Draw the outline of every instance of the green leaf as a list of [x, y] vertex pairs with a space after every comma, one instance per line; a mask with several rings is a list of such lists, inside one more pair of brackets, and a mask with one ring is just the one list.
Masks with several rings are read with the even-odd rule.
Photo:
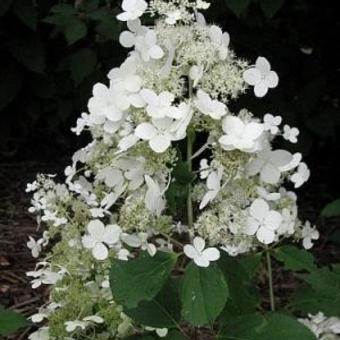
[[165, 285], [157, 296], [151, 301], [141, 301], [136, 309], [125, 309], [124, 313], [134, 320], [142, 324], [143, 325], [155, 328], [174, 328], [180, 320], [180, 314], [181, 310], [177, 284], [170, 279]]
[[333, 217], [340, 216], [340, 199], [338, 199], [326, 205], [323, 209], [321, 213], [321, 216], [324, 217]]
[[99, 0], [86, 0], [82, 2], [80, 8], [85, 11], [87, 12], [91, 12], [97, 9], [99, 5]]
[[263, 11], [266, 16], [266, 17], [271, 18], [280, 10], [284, 3], [284, 0], [260, 0], [260, 4]]
[[50, 16], [42, 20], [44, 22], [55, 25], [58, 29], [60, 31], [64, 34], [67, 41], [69, 45], [71, 45], [85, 37], [87, 34], [87, 26], [76, 16], [58, 13]]
[[257, 293], [252, 282], [251, 277], [244, 269], [238, 260], [223, 254], [218, 263], [219, 267], [223, 273], [229, 288], [229, 298], [226, 303], [225, 307], [220, 317], [221, 320], [237, 315], [254, 313], [259, 303]]
[[61, 14], [68, 15], [72, 15], [77, 13], [77, 12], [76, 8], [73, 5], [61, 3], [53, 6], [50, 11], [51, 11], [51, 13]]
[[313, 271], [309, 274], [301, 274], [298, 276], [310, 285], [310, 286], [320, 294], [327, 296], [335, 296], [340, 293], [340, 274], [333, 271], [326, 267]]
[[249, 255], [241, 257], [239, 260], [240, 265], [241, 265], [246, 272], [248, 274], [249, 278], [253, 278], [255, 276], [261, 262], [262, 256], [262, 254], [251, 254], [253, 255]]
[[291, 297], [289, 305], [290, 309], [296, 312], [301, 312], [305, 314], [311, 313], [316, 315], [321, 309], [323, 313], [328, 316], [335, 316], [340, 317], [340, 291], [337, 295], [326, 296], [317, 292], [309, 286], [305, 285], [295, 291]]
[[250, 315], [245, 315], [233, 317], [226, 319], [224, 323], [223, 322], [223, 327], [220, 334], [219, 333], [218, 339], [224, 339], [251, 340], [255, 340], [252, 336], [259, 330], [266, 326], [266, 320], [262, 315], [258, 314], [248, 314]]
[[20, 71], [14, 65], [11, 64], [3, 66], [1, 71], [0, 86], [0, 111], [9, 104], [10, 104], [22, 88], [22, 76]]
[[73, 16], [71, 21], [65, 26], [64, 27], [64, 31], [65, 37], [69, 45], [71, 45], [85, 37], [87, 34], [87, 28], [85, 24], [79, 19]]
[[0, 3], [0, 17], [4, 15], [8, 10], [10, 7], [12, 3], [12, 0], [1, 0]]
[[11, 334], [16, 332], [17, 330], [30, 324], [26, 319], [25, 317], [13, 311], [4, 309], [4, 307], [0, 305], [0, 335], [3, 336], [7, 336]]
[[330, 235], [328, 239], [330, 240], [328, 241], [331, 241], [335, 243], [340, 244], [340, 229], [335, 230], [331, 235]]
[[287, 246], [283, 246], [279, 248], [274, 252], [273, 251], [273, 256], [279, 261], [284, 263], [285, 269], [295, 271], [307, 271], [311, 272], [317, 268], [314, 262], [314, 256], [309, 252], [303, 249], [300, 249], [294, 246], [288, 245]]
[[249, 6], [251, 2], [251, 0], [225, 0], [225, 2], [227, 6], [235, 15], [239, 17], [240, 15], [246, 11]]
[[112, 292], [117, 302], [129, 308], [136, 308], [141, 301], [150, 301], [157, 295], [168, 279], [172, 270], [176, 263], [177, 258], [175, 254], [166, 253], [158, 251], [152, 258], [147, 252], [142, 252], [136, 260], [124, 261], [114, 260], [111, 268], [110, 277], [110, 283]]
[[31, 35], [23, 37], [16, 37], [11, 40], [8, 45], [9, 50], [13, 56], [18, 62], [22, 63], [25, 67], [31, 71], [39, 73], [43, 72], [45, 68], [45, 54], [44, 47], [40, 39], [34, 35]]
[[20, 20], [28, 27], [34, 31], [35, 31], [37, 27], [37, 23], [38, 19], [36, 9], [33, 4], [33, 0], [25, 0], [27, 1], [19, 0], [14, 0], [13, 7], [12, 6], [13, 11]]
[[216, 318], [220, 315], [226, 303], [229, 293], [228, 286], [220, 269], [215, 265], [211, 265], [207, 268], [198, 267], [194, 263], [190, 263], [186, 269], [183, 281], [181, 293], [182, 309], [182, 315], [185, 320], [196, 326], [201, 326], [213, 323]]
[[227, 320], [218, 339], [243, 340], [301, 340], [316, 340], [315, 335], [306, 327], [296, 319], [286, 315], [278, 313], [272, 313], [265, 317], [258, 314], [254, 314], [232, 318]]
[[296, 319], [286, 315], [277, 313], [273, 313], [268, 317], [266, 327], [259, 332], [259, 336], [253, 340], [288, 340], [316, 340], [315, 336], [307, 327], [302, 324]]
[[88, 76], [94, 71], [97, 61], [96, 53], [92, 50], [88, 48], [81, 49], [71, 56], [70, 60], [71, 74], [72, 78], [77, 86]]
[[110, 21], [103, 21], [96, 26], [95, 28], [96, 32], [105, 38], [105, 39], [117, 41], [119, 36], [120, 29], [120, 25], [114, 20]]

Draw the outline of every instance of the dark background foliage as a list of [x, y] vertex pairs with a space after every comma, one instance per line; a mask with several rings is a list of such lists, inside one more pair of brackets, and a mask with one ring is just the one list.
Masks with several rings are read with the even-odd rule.
[[[51, 154], [56, 156], [69, 154], [86, 141], [71, 134], [70, 127], [74, 125], [77, 117], [84, 111], [94, 82], [104, 81], [108, 70], [120, 63], [126, 54], [117, 41], [122, 25], [114, 19], [121, 1], [107, 0], [0, 0], [0, 53], [2, 58], [0, 84], [0, 154], [3, 159], [30, 160], [49, 159]], [[339, 107], [339, 89], [340, 51], [338, 47], [340, 23], [337, 13], [336, 1], [302, 0], [215, 0], [207, 14], [209, 20], [222, 25], [231, 35], [233, 48], [238, 55], [252, 61], [259, 55], [267, 57], [280, 76], [280, 86], [260, 101], [249, 94], [234, 104], [234, 108], [248, 107], [260, 117], [267, 112], [282, 115], [286, 123], [298, 126], [301, 131], [300, 141], [296, 148], [303, 151], [313, 165], [334, 162], [338, 156], [340, 116]], [[320, 180], [329, 183], [332, 190], [337, 191], [337, 168], [329, 167], [329, 174]]]
[[[86, 143], [88, 136], [75, 137], [70, 130], [78, 116], [85, 111], [93, 84], [98, 81], [106, 82], [106, 74], [113, 67], [119, 65], [126, 55], [117, 40], [123, 26], [115, 19], [121, 0], [0, 0], [0, 244], [0, 303], [30, 316], [46, 299], [45, 293], [31, 290], [25, 274], [28, 268], [34, 268], [34, 262], [25, 246], [28, 235], [33, 235], [36, 230], [35, 222], [27, 213], [29, 197], [24, 195], [25, 183], [33, 180], [37, 171], [61, 173], [72, 152]], [[337, 0], [211, 0], [213, 4], [207, 14], [208, 21], [222, 25], [231, 35], [232, 47], [240, 57], [253, 61], [260, 55], [268, 58], [280, 77], [279, 87], [273, 90], [263, 99], [257, 99], [250, 93], [231, 106], [233, 110], [246, 107], [261, 117], [268, 112], [282, 115], [285, 123], [299, 127], [301, 134], [298, 145], [288, 146], [293, 151], [301, 149], [312, 171], [311, 181], [300, 190], [300, 205], [302, 216], [317, 224], [321, 232], [321, 239], [313, 250], [322, 265], [339, 262], [340, 229], [339, 219], [323, 219], [318, 216], [325, 204], [340, 197], [339, 163], [340, 97], [340, 51], [339, 47], [340, 25]], [[283, 303], [287, 300], [287, 289], [280, 288], [282, 282], [287, 286], [287, 278], [276, 272], [275, 288]], [[23, 339], [27, 337], [27, 330], [12, 339]]]

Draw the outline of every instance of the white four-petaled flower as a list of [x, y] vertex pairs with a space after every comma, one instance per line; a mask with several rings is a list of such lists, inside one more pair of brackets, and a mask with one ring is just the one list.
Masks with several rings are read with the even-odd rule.
[[205, 250], [205, 242], [203, 238], [199, 237], [195, 237], [193, 241], [193, 245], [185, 245], [184, 248], [184, 254], [189, 258], [193, 260], [197, 266], [202, 267], [208, 267], [210, 264], [210, 262], [217, 261], [220, 257], [220, 253], [218, 249], [213, 247], [207, 248]]
[[264, 115], [264, 127], [265, 131], [270, 131], [271, 134], [276, 135], [279, 131], [279, 126], [282, 122], [282, 117], [280, 116], [273, 116], [273, 115], [269, 113]]
[[301, 187], [305, 182], [307, 182], [310, 177], [310, 171], [307, 165], [303, 162], [301, 162], [298, 167], [297, 172], [290, 177], [290, 180], [294, 183], [294, 187], [297, 188]]
[[247, 170], [249, 175], [252, 176], [259, 174], [262, 181], [269, 184], [277, 184], [280, 180], [282, 169], [281, 171], [281, 167], [285, 167], [291, 162], [293, 158], [292, 154], [287, 151], [283, 150], [277, 150], [273, 151], [264, 151], [259, 153], [256, 159], [252, 160], [249, 164]]
[[302, 243], [304, 248], [308, 250], [309, 248], [310, 250], [313, 246], [313, 240], [318, 240], [320, 236], [319, 232], [315, 227], [311, 227], [311, 223], [308, 221], [307, 220], [305, 224], [303, 227], [302, 232], [302, 236], [303, 240]]
[[143, 61], [148, 62], [152, 59], [157, 60], [163, 58], [164, 54], [164, 52], [162, 48], [157, 44], [157, 37], [156, 32], [150, 29], [144, 34], [146, 35], [139, 35], [136, 37], [135, 46], [136, 49], [140, 54]]
[[247, 123], [242, 121], [240, 118], [233, 116], [228, 116], [223, 120], [223, 124], [222, 126], [223, 130], [226, 134], [219, 138], [219, 142], [222, 146], [222, 148], [229, 151], [230, 150], [238, 149], [245, 152], [252, 152], [256, 151], [258, 143], [257, 142], [261, 136], [264, 130], [263, 124], [252, 122]]
[[197, 93], [197, 97], [195, 100], [195, 105], [199, 111], [200, 111], [204, 114], [209, 116], [213, 119], [218, 120], [222, 118], [227, 112], [227, 108], [225, 104], [217, 100], [212, 99], [209, 95], [209, 94], [202, 90], [198, 90]]
[[291, 142], [292, 143], [297, 143], [298, 141], [298, 139], [297, 138], [300, 133], [300, 131], [295, 127], [293, 127], [293, 128], [288, 125], [284, 125], [283, 134], [283, 138], [286, 140]]
[[82, 241], [84, 247], [92, 250], [93, 257], [99, 260], [105, 260], [109, 254], [108, 247], [114, 245], [115, 243], [119, 242], [122, 231], [118, 225], [110, 225], [106, 226], [99, 220], [92, 220], [87, 226], [88, 234], [83, 236]]
[[42, 249], [41, 244], [42, 246], [43, 240], [44, 239], [41, 239], [37, 241], [30, 236], [29, 237], [29, 241], [27, 242], [27, 246], [31, 251], [32, 255], [34, 258], [38, 258], [40, 253]]
[[117, 16], [117, 19], [121, 21], [135, 20], [136, 19], [142, 16], [147, 9], [148, 6], [145, 0], [124, 0], [122, 4], [122, 9], [125, 11]]
[[174, 137], [170, 130], [173, 120], [168, 117], [160, 119], [152, 119], [151, 123], [142, 123], [137, 126], [135, 131], [135, 135], [140, 139], [149, 141], [149, 145], [154, 152], [158, 153], [162, 153], [169, 148]]
[[282, 222], [282, 217], [280, 213], [271, 209], [266, 201], [260, 198], [254, 201], [250, 207], [249, 212], [249, 216], [246, 227], [245, 232], [248, 235], [255, 235], [256, 233], [257, 238], [261, 243], [268, 244], [272, 243], [275, 239], [275, 232], [280, 226]]
[[258, 57], [255, 66], [245, 71], [243, 75], [245, 82], [254, 87], [254, 92], [257, 97], [264, 97], [267, 93], [269, 88], [273, 88], [277, 87], [279, 80], [277, 73], [275, 71], [271, 71], [271, 66], [267, 59], [263, 57]]
[[147, 89], [143, 89], [140, 93], [141, 97], [146, 103], [146, 110], [149, 115], [153, 118], [158, 119], [168, 117], [177, 119], [181, 117], [181, 111], [176, 107], [171, 105], [176, 97], [171, 93], [167, 91], [161, 92], [158, 96], [154, 91]]

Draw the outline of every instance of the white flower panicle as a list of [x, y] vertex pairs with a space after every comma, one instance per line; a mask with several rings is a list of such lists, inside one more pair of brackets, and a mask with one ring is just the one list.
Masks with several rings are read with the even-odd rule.
[[[78, 135], [85, 131], [91, 135], [93, 141], [74, 154], [71, 165], [65, 169], [65, 184], [56, 184], [54, 176], [40, 176], [26, 188], [33, 196], [29, 211], [37, 216], [37, 222], [44, 230], [43, 236], [37, 240], [30, 236], [27, 245], [34, 258], [45, 256], [34, 271], [28, 272], [33, 289], [47, 284], [51, 289], [51, 302], [57, 308], [41, 308], [31, 321], [49, 323], [30, 336], [30, 339], [56, 339], [50, 335], [61, 329], [65, 332], [60, 338], [72, 338], [88, 334], [90, 328], [100, 338], [123, 338], [132, 334], [135, 326], [115, 303], [109, 288], [108, 280], [110, 261], [115, 258], [127, 262], [143, 251], [154, 257], [160, 251], [178, 251], [178, 243], [185, 239], [194, 241], [183, 245], [185, 258], [201, 267], [208, 267], [211, 263], [219, 260], [221, 250], [232, 256], [254, 251], [288, 238], [301, 241], [304, 248], [310, 249], [319, 237], [319, 232], [308, 222], [304, 225], [299, 219], [295, 193], [283, 187], [288, 180], [298, 189], [310, 178], [310, 172], [300, 153], [293, 154], [286, 150], [273, 148], [275, 139], [298, 143], [299, 129], [283, 124], [281, 116], [266, 113], [261, 120], [245, 109], [238, 112], [232, 112], [230, 103], [245, 93], [249, 86], [254, 86], [255, 97], [262, 97], [278, 85], [279, 79], [266, 58], [260, 56], [253, 66], [235, 56], [229, 34], [216, 25], [209, 25], [200, 11], [208, 8], [211, 3], [201, 0], [124, 0], [121, 5], [122, 11], [116, 18], [126, 23], [128, 29], [122, 32], [119, 39], [121, 45], [129, 50], [129, 55], [121, 65], [109, 71], [107, 81], [95, 84], [87, 106], [88, 112], [83, 112], [72, 130]], [[186, 191], [190, 187], [190, 200], [197, 213], [192, 222], [180, 220], [181, 212], [174, 214], [171, 204], [178, 203], [171, 195], [175, 192]], [[201, 156], [198, 176], [188, 176], [185, 166]], [[187, 150], [188, 163], [182, 163], [183, 145], [190, 140], [195, 150]], [[143, 26], [145, 13], [158, 18], [153, 26]], [[158, 336], [166, 336], [167, 329], [156, 329]], [[77, 301], [86, 301], [86, 308], [77, 305]], [[73, 315], [65, 319], [61, 315]], [[117, 316], [113, 322], [112, 313]]]

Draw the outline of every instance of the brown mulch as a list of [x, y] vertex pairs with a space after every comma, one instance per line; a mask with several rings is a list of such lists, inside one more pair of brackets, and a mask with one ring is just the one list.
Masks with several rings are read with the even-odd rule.
[[[67, 159], [54, 163], [35, 163], [31, 162], [0, 164], [0, 304], [28, 316], [34, 313], [46, 300], [46, 290], [42, 289], [35, 290], [31, 289], [29, 281], [25, 274], [29, 270], [34, 269], [36, 260], [32, 258], [26, 244], [29, 235], [35, 236], [39, 235], [34, 217], [29, 214], [27, 210], [29, 206], [30, 194], [25, 193], [26, 184], [33, 181], [37, 173], [56, 173], [61, 174]], [[322, 238], [313, 251], [321, 265], [340, 261], [340, 247], [328, 242], [324, 235], [329, 233], [336, 228], [340, 228], [340, 219], [331, 219], [323, 222], [319, 217], [319, 213], [325, 203], [331, 201], [334, 196], [327, 189], [324, 183], [316, 179], [327, 175], [327, 167], [313, 168], [314, 177], [299, 199], [302, 216], [318, 224], [321, 230]], [[293, 276], [283, 274], [279, 267], [274, 264], [274, 272], [275, 290], [277, 294], [279, 305], [282, 298], [286, 301], [288, 294], [294, 290], [296, 283]], [[28, 338], [28, 334], [32, 331], [32, 327], [22, 330], [12, 337], [6, 339], [24, 340]], [[191, 337], [194, 339], [209, 339], [210, 335], [200, 331]], [[263, 288], [266, 289], [266, 283], [264, 277]]]
[[[16, 163], [0, 164], [0, 303], [6, 307], [28, 316], [36, 312], [37, 308], [43, 304], [46, 298], [46, 292], [42, 289], [33, 290], [25, 273], [30, 270], [33, 270], [36, 262], [32, 257], [29, 250], [26, 246], [29, 234], [34, 237], [38, 236], [37, 225], [33, 216], [28, 213], [30, 194], [25, 193], [26, 184], [34, 180], [38, 172], [49, 173], [61, 173], [62, 168], [60, 164], [55, 164], [33, 163], [25, 162], [23, 163]], [[19, 331], [15, 336], [7, 338], [19, 340], [26, 339], [31, 330], [30, 328]]]

